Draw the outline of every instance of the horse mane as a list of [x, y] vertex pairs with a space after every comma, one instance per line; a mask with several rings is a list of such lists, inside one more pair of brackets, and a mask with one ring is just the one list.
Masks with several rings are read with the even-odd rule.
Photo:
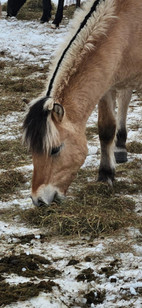
[[95, 44], [103, 35], [107, 35], [108, 26], [110, 25], [109, 20], [115, 17], [115, 12], [116, 0], [89, 0], [83, 7], [76, 12], [72, 23], [72, 27], [68, 37], [62, 45], [51, 65], [49, 76], [49, 83], [47, 88], [47, 92], [45, 97], [39, 99], [31, 104], [23, 124], [24, 132], [24, 140], [27, 144], [29, 149], [36, 153], [50, 153], [53, 147], [57, 147], [60, 143], [59, 134], [57, 129], [52, 119], [51, 112], [53, 108], [54, 102], [58, 101], [58, 97], [60, 97], [64, 87], [68, 84], [71, 77], [78, 69], [79, 65], [83, 62], [84, 57], [91, 52], [95, 48]]
[[[53, 97], [55, 100], [59, 98], [64, 87], [68, 84], [71, 77], [77, 71], [79, 66], [83, 61], [85, 56], [89, 54], [95, 47], [96, 43], [102, 35], [106, 35], [109, 24], [109, 20], [115, 17], [116, 0], [91, 0], [84, 4], [82, 9], [76, 10], [74, 17], [71, 23], [70, 31], [64, 43], [60, 47], [55, 56], [51, 64], [49, 74], [49, 82], [47, 88], [47, 96]], [[46, 103], [45, 106], [46, 109]]]
[[44, 109], [43, 107], [48, 97], [44, 97], [39, 99], [35, 102], [35, 101], [30, 104], [28, 113], [27, 114], [24, 121], [23, 128], [24, 132], [23, 137], [23, 142], [27, 144], [29, 150], [38, 154], [47, 153], [51, 153], [52, 148], [57, 147], [57, 145], [60, 145], [60, 140], [58, 131], [51, 117], [52, 105], [48, 104], [48, 108]]

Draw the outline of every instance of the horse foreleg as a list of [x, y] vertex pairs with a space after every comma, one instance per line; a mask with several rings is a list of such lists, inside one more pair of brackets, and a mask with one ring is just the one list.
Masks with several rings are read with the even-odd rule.
[[51, 11], [52, 9], [51, 0], [42, 0], [43, 2], [43, 14], [40, 20], [41, 23], [48, 22], [51, 17]]
[[16, 16], [18, 12], [23, 5], [26, 1], [27, 0], [21, 0], [17, 1], [13, 0], [8, 0], [7, 5], [7, 17], [9, 17]]
[[53, 24], [57, 27], [59, 27], [59, 25], [63, 17], [63, 12], [64, 0], [58, 0], [58, 5], [57, 10], [54, 21], [53, 20]]
[[76, 0], [76, 7], [80, 7], [80, 0]]
[[119, 91], [117, 97], [118, 106], [117, 119], [117, 124], [116, 141], [116, 145], [114, 155], [115, 153], [115, 158], [117, 163], [122, 163], [127, 161], [126, 138], [127, 139], [126, 120], [128, 108], [132, 93], [132, 90], [130, 89], [124, 89], [126, 90]]
[[116, 129], [116, 123], [114, 111], [115, 107], [115, 92], [108, 92], [101, 100], [99, 103], [98, 110], [98, 124], [99, 136], [101, 148], [101, 158], [99, 170], [99, 175], [98, 179], [99, 181], [108, 182], [110, 185], [114, 179], [115, 169], [114, 148], [114, 141]]

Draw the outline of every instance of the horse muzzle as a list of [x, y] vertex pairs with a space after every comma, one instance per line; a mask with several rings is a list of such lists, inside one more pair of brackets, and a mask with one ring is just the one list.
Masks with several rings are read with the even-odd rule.
[[33, 202], [33, 204], [39, 207], [44, 206], [48, 206], [53, 202], [59, 203], [63, 200], [65, 196], [55, 187], [49, 184], [50, 185], [41, 185], [39, 189], [38, 189], [36, 193], [32, 193], [31, 198]]

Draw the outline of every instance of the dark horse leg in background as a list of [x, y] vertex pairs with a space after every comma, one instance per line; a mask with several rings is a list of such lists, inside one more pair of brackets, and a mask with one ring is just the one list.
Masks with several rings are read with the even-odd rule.
[[[27, 0], [8, 0], [7, 7], [7, 17], [10, 16], [10, 17], [15, 16], [16, 16], [18, 12], [23, 5], [26, 1]], [[42, 22], [40, 23], [48, 22], [51, 17], [51, 8], [52, 10], [51, 0], [42, 0], [43, 4], [43, 14], [40, 21]], [[64, 0], [59, 0], [56, 14], [55, 18], [53, 22], [53, 25], [54, 23], [56, 27], [58, 27], [60, 22], [61, 22], [63, 15], [63, 10]]]
[[[8, 0], [7, 7], [7, 17], [10, 16], [10, 17], [15, 16], [16, 16], [21, 7], [23, 6], [26, 1], [27, 0]], [[51, 4], [51, 0], [42, 0], [43, 2], [43, 14], [41, 18], [41, 22], [48, 22], [51, 17], [51, 11], [52, 7]]]
[[126, 144], [127, 134], [126, 123], [127, 113], [129, 105], [130, 100], [132, 95], [132, 90], [130, 89], [126, 89], [119, 91], [117, 95], [118, 108], [117, 117], [117, 128], [116, 133], [115, 148], [114, 155], [115, 153], [115, 158], [117, 163], [122, 163], [127, 161], [127, 153]]
[[[59, 23], [60, 24], [63, 17], [63, 10], [64, 4], [64, 0], [58, 0], [57, 12], [56, 13], [55, 18], [53, 22], [53, 26], [54, 25], [57, 27], [59, 27]], [[76, 0], [76, 7], [80, 7], [80, 0]], [[42, 0], [44, 1], [46, 0]]]
[[27, 0], [8, 0], [7, 7], [7, 17], [10, 16], [10, 17], [15, 16], [16, 16], [18, 12], [23, 5], [26, 1]]
[[[16, 16], [18, 12], [23, 5], [26, 1], [27, 0], [8, 0], [7, 7], [7, 16], [13, 17], [11, 16]], [[40, 23], [48, 22], [51, 17], [51, 8], [52, 10], [51, 0], [42, 0], [43, 2], [43, 14], [40, 21], [42, 22]], [[63, 12], [64, 0], [58, 0], [58, 5], [56, 14], [53, 23], [56, 26], [54, 27], [58, 27], [61, 21], [63, 16]], [[80, 0], [76, 0], [76, 6], [80, 6]]]
[[80, 4], [81, 0], [76, 0], [76, 7], [80, 7]]
[[[52, 9], [51, 0], [43, 0], [43, 14], [40, 21], [42, 22], [40, 23], [48, 22], [51, 17], [51, 11]], [[63, 17], [63, 12], [64, 0], [59, 0], [58, 3], [57, 11], [53, 23], [56, 26], [54, 27], [59, 27], [59, 25]]]
[[59, 27], [59, 25], [63, 17], [63, 12], [64, 0], [58, 0], [58, 5], [57, 10], [54, 21], [53, 20], [53, 24], [57, 27]]
[[[21, 7], [23, 6], [26, 1], [27, 0], [8, 0], [7, 7], [7, 16], [16, 16]], [[52, 7], [51, 4], [51, 0], [42, 0], [43, 4], [43, 14], [41, 18], [41, 22], [48, 22], [51, 17], [51, 11]]]
[[43, 4], [43, 14], [40, 20], [41, 23], [48, 22], [51, 17], [51, 11], [52, 9], [51, 0], [42, 0]]

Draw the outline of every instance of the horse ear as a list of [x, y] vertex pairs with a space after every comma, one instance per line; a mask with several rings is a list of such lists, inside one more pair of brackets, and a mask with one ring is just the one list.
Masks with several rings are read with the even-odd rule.
[[63, 118], [64, 114], [64, 109], [62, 105], [57, 103], [55, 103], [53, 107], [52, 114], [52, 115], [55, 119], [57, 122], [61, 122]]

